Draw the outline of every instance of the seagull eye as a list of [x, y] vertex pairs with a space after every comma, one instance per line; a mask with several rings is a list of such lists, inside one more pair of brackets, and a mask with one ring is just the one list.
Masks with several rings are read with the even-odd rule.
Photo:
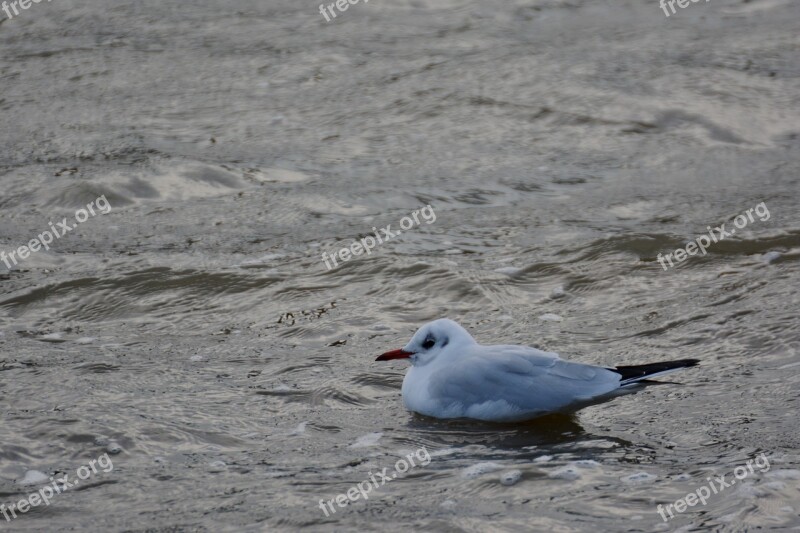
[[423, 343], [422, 346], [424, 349], [428, 349], [432, 348], [435, 344], [435, 340], [431, 338], [427, 338]]

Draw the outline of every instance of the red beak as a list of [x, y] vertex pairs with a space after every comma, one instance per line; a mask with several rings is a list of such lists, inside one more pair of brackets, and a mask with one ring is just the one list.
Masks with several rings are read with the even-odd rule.
[[413, 355], [413, 353], [404, 351], [400, 349], [396, 349], [385, 353], [377, 357], [376, 361], [384, 361], [398, 359], [404, 359], [408, 358]]

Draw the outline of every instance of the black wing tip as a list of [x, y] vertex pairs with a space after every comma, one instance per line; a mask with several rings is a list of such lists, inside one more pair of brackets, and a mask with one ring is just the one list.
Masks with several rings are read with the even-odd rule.
[[654, 374], [658, 374], [663, 372], [696, 366], [700, 363], [699, 359], [690, 358], [649, 364], [629, 366], [621, 366], [611, 369], [621, 375], [623, 380], [633, 380], [640, 381]]

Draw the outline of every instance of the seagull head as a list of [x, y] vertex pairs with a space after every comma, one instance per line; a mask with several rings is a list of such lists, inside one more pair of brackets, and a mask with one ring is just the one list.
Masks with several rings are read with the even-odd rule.
[[439, 319], [423, 326], [416, 332], [408, 344], [401, 349], [387, 352], [379, 356], [376, 361], [384, 361], [398, 359], [409, 359], [414, 366], [421, 366], [427, 364], [446, 351], [450, 354], [454, 347], [459, 347], [477, 343], [470, 334], [456, 322], [449, 319]]

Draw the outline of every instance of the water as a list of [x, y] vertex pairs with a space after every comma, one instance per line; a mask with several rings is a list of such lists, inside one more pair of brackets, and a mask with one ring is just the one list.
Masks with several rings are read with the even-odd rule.
[[[312, 2], [113, 2], [60, 0], [34, 5], [0, 25], [0, 208], [0, 250], [13, 251], [102, 195], [111, 207], [8, 270], [0, 265], [0, 380], [3, 420], [0, 459], [0, 503], [10, 505], [67, 473], [74, 482], [80, 466], [103, 465], [76, 486], [9, 522], [0, 518], [2, 530], [183, 531], [403, 530], [458, 531], [788, 530], [800, 527], [800, 460], [796, 409], [800, 379], [798, 308], [800, 131], [797, 37], [800, 4], [770, 0], [698, 2], [667, 18], [654, 1], [360, 2], [328, 24]], [[410, 415], [400, 403], [403, 363], [375, 363], [375, 355], [404, 345], [419, 324], [443, 316], [459, 320], [481, 343], [528, 343], [586, 363], [613, 365], [695, 356], [703, 363], [646, 390], [580, 412], [511, 426], [438, 421]], [[435, 210], [436, 222], [420, 224], [329, 271], [321, 258], [427, 205]], [[665, 272], [657, 259], [717, 227], [763, 202], [770, 213]], [[656, 510], [708, 485], [711, 474], [728, 476], [763, 453], [770, 463], [665, 522]], [[412, 454], [418, 466], [326, 517], [320, 505]]]

